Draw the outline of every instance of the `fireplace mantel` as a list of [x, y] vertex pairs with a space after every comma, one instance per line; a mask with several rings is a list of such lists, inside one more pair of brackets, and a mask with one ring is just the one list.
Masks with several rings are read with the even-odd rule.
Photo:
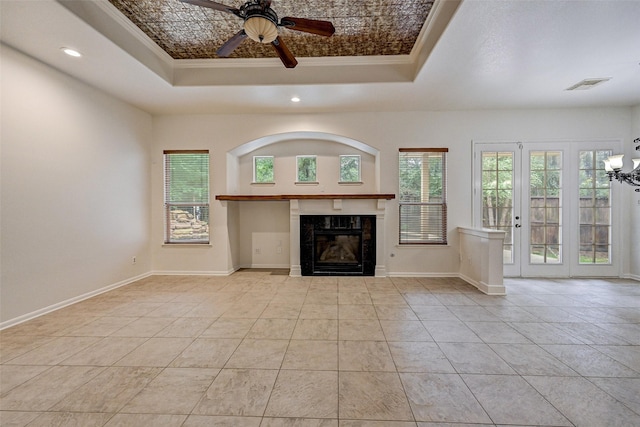
[[388, 200], [395, 199], [395, 194], [384, 194], [380, 193], [368, 194], [304, 194], [282, 195], [216, 195], [214, 199], [222, 201], [276, 201], [299, 200], [312, 200], [335, 199], [377, 199]]

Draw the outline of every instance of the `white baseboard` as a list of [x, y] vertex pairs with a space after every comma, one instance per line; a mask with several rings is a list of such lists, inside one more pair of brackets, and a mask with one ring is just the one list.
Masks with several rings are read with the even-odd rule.
[[237, 271], [240, 267], [224, 271], [192, 271], [170, 270], [155, 270], [151, 272], [151, 275], [164, 276], [162, 275], [171, 276], [176, 276], [180, 275], [189, 276], [227, 276]]
[[415, 272], [388, 272], [387, 275], [389, 277], [432, 277], [436, 278], [440, 277], [462, 277], [457, 273], [437, 273]]
[[503, 285], [491, 285], [486, 283], [482, 281], [477, 281], [463, 274], [457, 275], [463, 280], [472, 285], [485, 294], [489, 295], [494, 296], [506, 295], [506, 287]]
[[98, 289], [69, 299], [17, 317], [0, 323], [0, 330], [2, 330], [55, 311], [71, 305], [85, 300], [126, 285], [150, 276], [153, 274], [148, 272]]

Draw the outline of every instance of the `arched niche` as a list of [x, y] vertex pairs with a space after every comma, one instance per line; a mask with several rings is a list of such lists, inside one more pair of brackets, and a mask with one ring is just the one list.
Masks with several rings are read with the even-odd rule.
[[374, 158], [374, 179], [375, 191], [379, 191], [380, 187], [380, 167], [379, 150], [369, 145], [357, 140], [344, 136], [324, 132], [312, 131], [297, 131], [264, 136], [245, 143], [227, 152], [227, 194], [237, 194], [240, 182], [240, 176], [239, 159], [247, 154], [271, 145], [298, 140], [311, 140], [322, 142], [322, 141], [341, 144], [370, 155]]

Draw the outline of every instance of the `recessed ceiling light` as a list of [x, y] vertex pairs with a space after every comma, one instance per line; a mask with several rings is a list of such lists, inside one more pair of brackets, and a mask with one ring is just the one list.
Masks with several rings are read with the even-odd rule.
[[66, 47], [62, 47], [61, 50], [66, 54], [73, 57], [81, 57], [82, 55], [81, 53], [74, 49]]
[[300, 102], [302, 100], [299, 97], [295, 96], [291, 98], [291, 102], [296, 103]]

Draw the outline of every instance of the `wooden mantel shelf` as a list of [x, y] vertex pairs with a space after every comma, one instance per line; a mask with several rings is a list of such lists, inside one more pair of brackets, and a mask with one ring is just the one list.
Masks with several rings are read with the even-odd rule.
[[374, 194], [304, 194], [282, 195], [216, 195], [215, 199], [222, 201], [280, 201], [304, 199], [306, 200], [319, 199], [383, 199], [388, 200], [395, 199], [395, 194], [386, 194], [376, 193]]

